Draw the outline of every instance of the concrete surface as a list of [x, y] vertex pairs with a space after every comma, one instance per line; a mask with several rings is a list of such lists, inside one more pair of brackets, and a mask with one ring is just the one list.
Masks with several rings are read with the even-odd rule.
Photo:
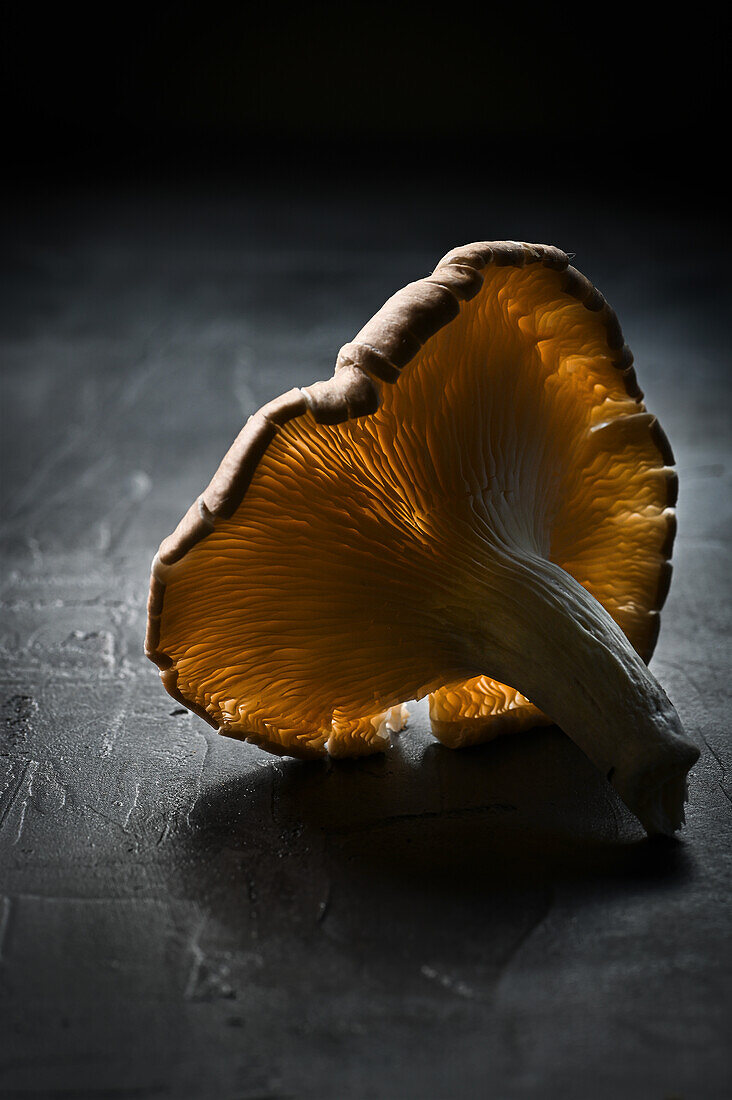
[[[532, 202], [475, 192], [455, 198], [443, 192], [288, 196], [231, 189], [29, 198], [3, 214], [7, 259], [2, 270], [2, 575], [0, 777], [0, 1093], [3, 1097], [350, 1098], [615, 1098], [706, 1100], [729, 1095], [731, 798], [729, 785], [731, 469], [728, 268], [712, 221]], [[688, 824], [679, 843], [648, 843], [602, 779], [560, 731], [548, 728], [460, 755], [431, 741], [423, 703], [387, 758], [304, 766], [222, 738], [172, 702], [141, 652], [149, 560], [212, 472], [246, 416], [279, 391], [329, 375], [338, 348], [405, 281], [425, 274], [449, 247], [467, 240], [506, 237], [546, 241], [565, 247], [616, 308], [636, 358], [640, 383], [676, 450], [681, 485], [674, 579], [653, 667], [703, 754], [692, 774]]]

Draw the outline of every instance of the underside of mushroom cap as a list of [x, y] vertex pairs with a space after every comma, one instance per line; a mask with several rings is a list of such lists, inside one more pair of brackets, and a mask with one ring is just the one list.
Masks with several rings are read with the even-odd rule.
[[[385, 743], [385, 726], [400, 727], [402, 700], [429, 695], [433, 730], [444, 743], [460, 746], [545, 720], [520, 661], [531, 663], [530, 621], [514, 630], [514, 623], [533, 614], [549, 622], [555, 611], [532, 604], [536, 576], [551, 588], [558, 573], [570, 583], [579, 619], [588, 614], [593, 635], [621, 629], [645, 662], [651, 654], [669, 581], [676, 483], [670, 448], [655, 419], [645, 411], [617, 319], [604, 300], [556, 248], [501, 242], [472, 244], [447, 254], [431, 275], [395, 294], [339, 355], [333, 379], [279, 397], [250, 418], [209, 486], [160, 549], [153, 565], [146, 647], [171, 694], [227, 734], [291, 755], [354, 754], [379, 750]], [[556, 690], [538, 685], [555, 721], [564, 709]]]

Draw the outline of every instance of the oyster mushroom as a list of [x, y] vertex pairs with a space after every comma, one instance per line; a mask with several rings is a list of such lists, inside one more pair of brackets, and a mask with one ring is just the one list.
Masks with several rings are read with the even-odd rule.
[[154, 557], [146, 648], [170, 694], [225, 734], [292, 756], [351, 755], [380, 751], [404, 720], [403, 700], [429, 695], [434, 733], [447, 745], [469, 744], [546, 720], [556, 722], [601, 770], [648, 831], [672, 832], [682, 824], [687, 772], [698, 757], [665, 693], [647, 668], [670, 579], [676, 485], [672, 452], [656, 419], [646, 411], [617, 318], [600, 293], [554, 247], [503, 242], [472, 244], [449, 252], [431, 275], [398, 291], [339, 354], [332, 379], [287, 392], [250, 417], [207, 488]]

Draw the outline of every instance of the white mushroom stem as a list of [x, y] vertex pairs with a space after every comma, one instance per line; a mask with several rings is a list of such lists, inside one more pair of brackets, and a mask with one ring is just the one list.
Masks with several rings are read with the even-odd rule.
[[[540, 557], [520, 556], [497, 550], [479, 583], [484, 592], [477, 601], [473, 578], [470, 591], [458, 586], [460, 628], [473, 651], [471, 658], [483, 672], [517, 688], [561, 727], [604, 775], [649, 833], [673, 833], [683, 823], [687, 773], [700, 754], [685, 734], [676, 711], [659, 684], [605, 609], [564, 570]], [[482, 664], [476, 661], [478, 649], [483, 652]]]

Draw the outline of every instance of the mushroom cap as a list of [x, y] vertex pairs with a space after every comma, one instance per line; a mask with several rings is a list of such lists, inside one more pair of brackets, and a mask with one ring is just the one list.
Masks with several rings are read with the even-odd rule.
[[470, 605], [486, 559], [497, 548], [558, 564], [604, 606], [646, 663], [651, 656], [670, 579], [676, 485], [671, 449], [656, 419], [646, 411], [617, 318], [598, 291], [553, 247], [512, 242], [474, 243], [447, 253], [430, 276], [399, 290], [339, 354], [332, 379], [281, 395], [248, 420], [207, 488], [158, 551], [152, 569], [146, 648], [170, 694], [226, 734], [252, 741], [273, 752], [302, 756], [368, 752], [380, 749], [401, 701], [429, 694], [433, 732], [447, 744], [460, 745], [548, 720], [518, 691], [491, 678], [490, 653], [479, 665], [450, 608]]

